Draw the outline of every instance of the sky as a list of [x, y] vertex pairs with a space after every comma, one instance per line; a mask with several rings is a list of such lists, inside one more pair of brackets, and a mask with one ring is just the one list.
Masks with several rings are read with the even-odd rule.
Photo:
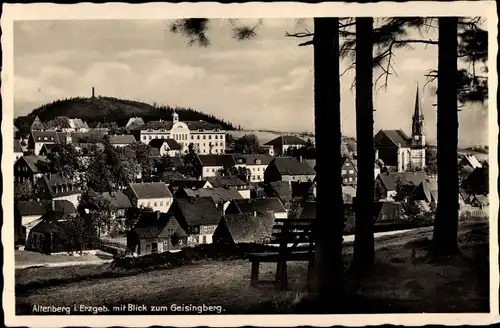
[[[292, 132], [312, 132], [314, 128], [313, 111], [313, 48], [297, 46], [305, 40], [286, 37], [285, 32], [303, 32], [305, 28], [312, 30], [312, 22], [305, 20], [298, 24], [296, 19], [264, 19], [257, 31], [257, 38], [240, 42], [232, 38], [232, 24], [256, 24], [258, 20], [216, 20], [210, 20], [208, 34], [211, 44], [207, 47], [190, 46], [185, 37], [170, 33], [171, 20], [49, 20], [17, 21], [14, 25], [14, 116], [26, 115], [39, 106], [57, 99], [91, 95], [91, 87], [95, 86], [96, 94], [165, 105], [188, 107], [211, 114], [247, 129], [267, 129]], [[396, 74], [389, 77], [387, 89], [378, 90], [374, 95], [375, 117], [375, 129], [403, 129], [408, 135], [411, 131], [411, 117], [413, 113], [417, 83], [420, 88], [421, 101], [425, 117], [427, 141], [434, 144], [436, 134], [435, 85], [429, 84], [424, 88], [428, 71], [437, 68], [437, 46], [414, 45], [411, 49], [398, 49], [393, 60]], [[460, 113], [459, 144], [465, 146], [488, 143], [486, 105], [465, 106]], [[342, 130], [344, 135], [355, 136], [355, 94], [351, 87], [355, 72], [349, 72], [341, 77]], [[341, 61], [341, 70], [349, 66], [350, 59]], [[375, 78], [381, 72], [375, 69]]]

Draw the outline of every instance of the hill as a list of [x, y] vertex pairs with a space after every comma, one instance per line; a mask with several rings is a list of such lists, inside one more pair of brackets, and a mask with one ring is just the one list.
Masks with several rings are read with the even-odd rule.
[[189, 108], [183, 108], [166, 106], [152, 105], [141, 102], [128, 100], [119, 99], [111, 97], [100, 97], [90, 98], [76, 97], [51, 102], [33, 110], [30, 115], [36, 115], [43, 121], [47, 121], [55, 118], [59, 116], [66, 116], [72, 118], [80, 118], [85, 121], [91, 126], [101, 122], [115, 122], [120, 126], [124, 126], [131, 117], [142, 117], [145, 122], [157, 120], [171, 120], [172, 114], [174, 109], [179, 115], [181, 121], [197, 121], [201, 120], [215, 124], [220, 124], [225, 130], [233, 130], [234, 126], [230, 123], [211, 115]]

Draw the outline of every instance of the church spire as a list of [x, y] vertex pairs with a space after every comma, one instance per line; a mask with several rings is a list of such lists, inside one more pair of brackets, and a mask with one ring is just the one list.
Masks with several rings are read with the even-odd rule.
[[413, 119], [416, 120], [420, 119], [422, 120], [424, 119], [423, 114], [421, 107], [419, 93], [419, 88], [418, 83], [417, 81], [416, 91], [416, 95], [414, 112]]

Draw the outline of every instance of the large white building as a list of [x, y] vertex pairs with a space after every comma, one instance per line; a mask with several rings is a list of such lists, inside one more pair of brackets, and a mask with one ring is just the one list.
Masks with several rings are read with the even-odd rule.
[[139, 128], [139, 137], [141, 142], [148, 144], [154, 139], [173, 139], [181, 145], [183, 153], [187, 153], [189, 148], [189, 144], [193, 144], [194, 150], [199, 154], [224, 154], [226, 145], [226, 132], [217, 124], [213, 124], [203, 121], [187, 121], [183, 122], [179, 120], [179, 115], [174, 112], [172, 116], [172, 121], [152, 121], [145, 124]]

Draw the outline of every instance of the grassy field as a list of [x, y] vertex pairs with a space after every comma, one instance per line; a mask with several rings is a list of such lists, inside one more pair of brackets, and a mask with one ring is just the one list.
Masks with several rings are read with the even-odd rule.
[[70, 256], [65, 254], [59, 254], [47, 255], [36, 252], [28, 251], [15, 251], [15, 265], [41, 265], [49, 263], [71, 262], [94, 261], [105, 259], [109, 259], [113, 257], [111, 255], [100, 251], [97, 251], [95, 255], [74, 256]]
[[[28, 314], [31, 304], [50, 305], [73, 305], [77, 299], [80, 304], [99, 306], [131, 303], [151, 305], [190, 304], [222, 305], [226, 313], [282, 313], [307, 310], [301, 309], [302, 299], [307, 300], [304, 288], [306, 273], [306, 263], [289, 262], [290, 291], [281, 292], [267, 285], [256, 288], [250, 288], [250, 262], [242, 260], [227, 261], [202, 261], [181, 267], [143, 272], [139, 270], [119, 270], [108, 264], [75, 268], [43, 268], [16, 270], [16, 311], [20, 314]], [[359, 304], [353, 304], [350, 311], [359, 312], [487, 312], [489, 292], [488, 280], [488, 235], [487, 222], [472, 221], [461, 223], [459, 238], [462, 252], [470, 261], [454, 259], [438, 264], [427, 261], [423, 251], [417, 253], [417, 259], [411, 259], [411, 250], [403, 246], [413, 240], [431, 236], [432, 228], [421, 229], [417, 232], [409, 232], [402, 235], [382, 237], [376, 241], [377, 260], [374, 272], [358, 286], [358, 294], [371, 301], [365, 302], [362, 310]], [[275, 271], [275, 264], [263, 264], [261, 268], [261, 279], [271, 279]], [[344, 252], [347, 265], [352, 253], [352, 246], [346, 246]]]

